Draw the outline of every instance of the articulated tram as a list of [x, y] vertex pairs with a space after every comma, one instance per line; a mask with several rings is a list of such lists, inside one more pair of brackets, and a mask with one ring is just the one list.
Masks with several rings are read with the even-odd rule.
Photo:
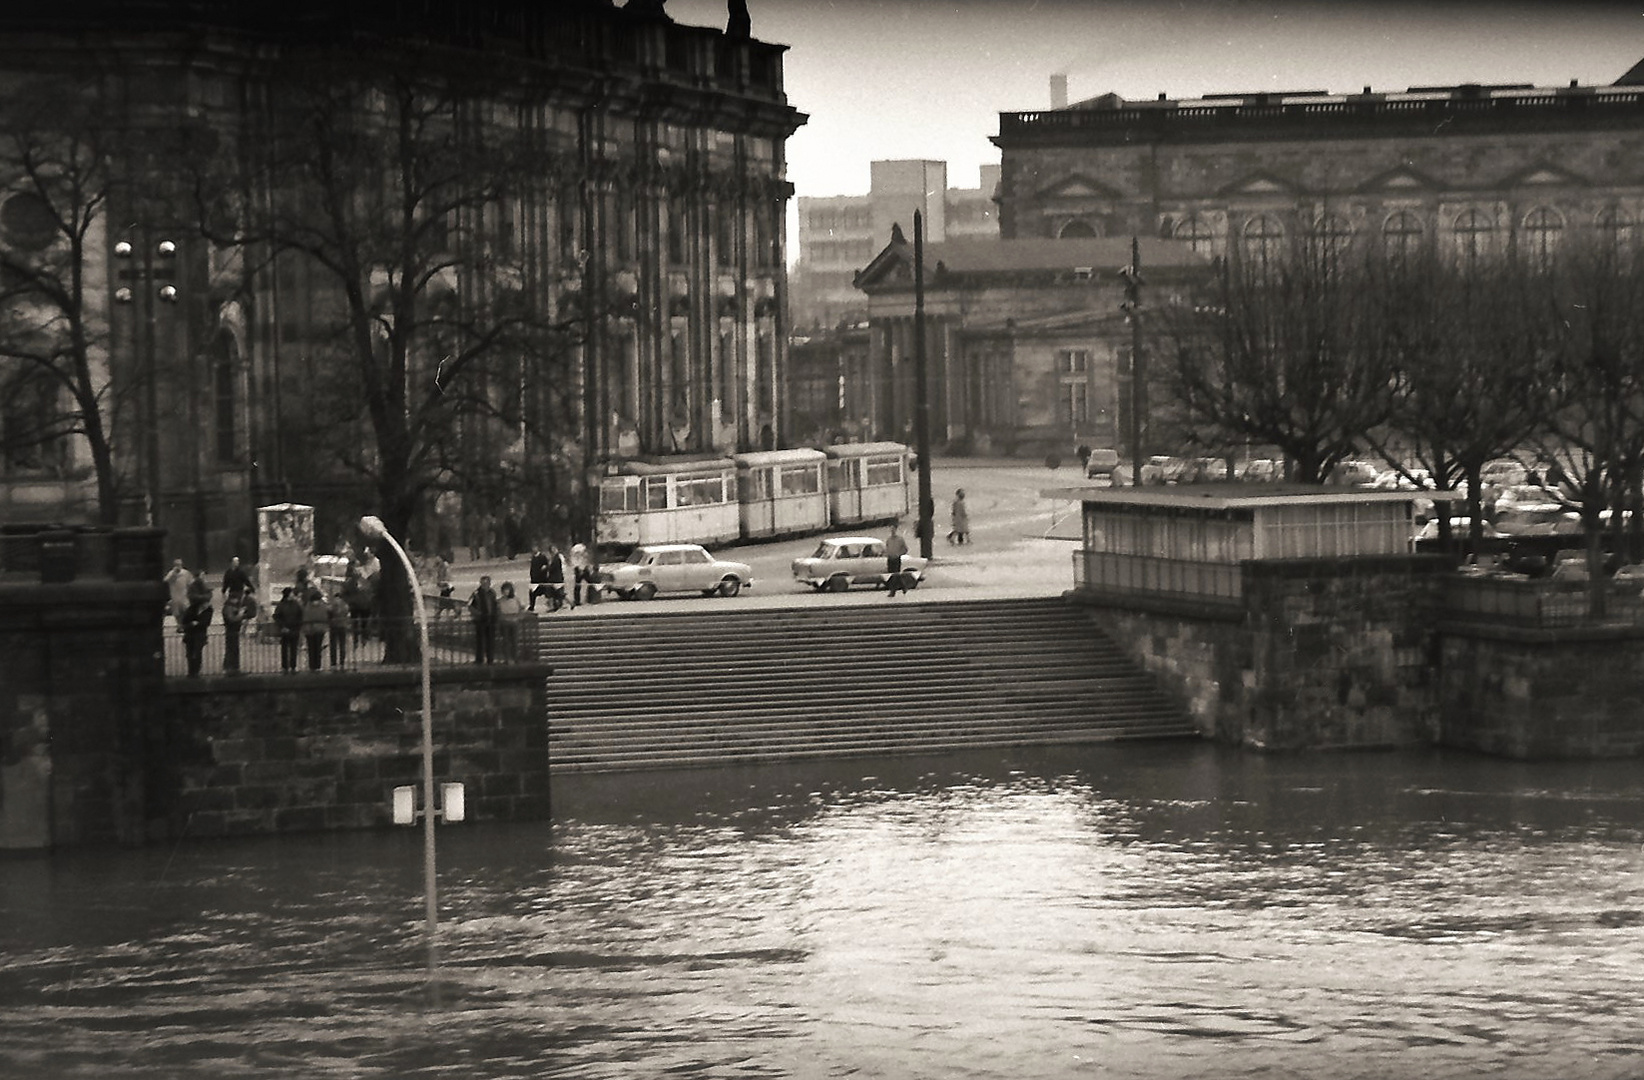
[[886, 522], [905, 516], [910, 508], [908, 448], [900, 443], [880, 442], [744, 453], [722, 458], [676, 458], [634, 459], [610, 463], [601, 481], [597, 540], [604, 549], [613, 550], [644, 544], [689, 542], [712, 546], [739, 541], [812, 534], [833, 528]]

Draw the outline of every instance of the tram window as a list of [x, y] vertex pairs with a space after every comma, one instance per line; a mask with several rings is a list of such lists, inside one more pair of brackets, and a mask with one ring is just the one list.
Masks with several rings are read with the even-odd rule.
[[744, 472], [739, 477], [740, 494], [743, 501], [753, 501], [767, 498], [769, 494], [769, 473], [761, 468]]
[[605, 512], [626, 513], [638, 512], [639, 507], [639, 487], [637, 483], [627, 482], [608, 483], [601, 484], [601, 510]]
[[680, 477], [676, 481], [676, 497], [678, 506], [707, 505], [727, 502], [725, 478], [721, 475]]
[[784, 495], [796, 495], [816, 493], [820, 490], [818, 470], [812, 466], [784, 466], [781, 471], [781, 490]]
[[644, 478], [646, 509], [657, 510], [666, 509], [668, 505], [668, 495], [666, 478], [661, 476]]
[[865, 486], [900, 484], [903, 480], [901, 457], [868, 458], [865, 463], [866, 467]]

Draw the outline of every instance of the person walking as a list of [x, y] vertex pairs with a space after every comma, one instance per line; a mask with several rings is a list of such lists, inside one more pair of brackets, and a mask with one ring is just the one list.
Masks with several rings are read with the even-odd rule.
[[907, 553], [908, 549], [905, 539], [900, 535], [898, 524], [893, 522], [884, 546], [888, 574], [887, 581], [888, 596], [894, 597], [901, 591], [907, 591], [901, 570], [902, 560]]
[[951, 528], [948, 538], [950, 544], [964, 544], [969, 542], [969, 524], [968, 507], [965, 500], [965, 493], [963, 489], [957, 489], [955, 495], [951, 510]]
[[222, 621], [224, 629], [224, 653], [223, 668], [226, 673], [237, 674], [242, 671], [241, 644], [244, 626], [255, 618], [257, 606], [250, 590], [225, 593], [222, 612]]
[[284, 587], [280, 601], [275, 604], [272, 613], [272, 619], [278, 629], [282, 673], [292, 673], [296, 671], [300, 640], [304, 618], [303, 604], [295, 597], [293, 587]]
[[547, 593], [549, 566], [548, 556], [538, 546], [533, 552], [530, 562], [529, 571], [531, 587], [528, 597], [527, 611], [534, 611], [537, 598]]
[[302, 607], [301, 629], [307, 645], [308, 668], [312, 671], [321, 670], [325, 640], [330, 621], [329, 608], [322, 592], [317, 588], [310, 587]]
[[482, 576], [479, 585], [469, 598], [469, 607], [474, 626], [476, 651], [475, 662], [479, 664], [493, 664], [495, 641], [499, 616], [499, 602], [489, 576]]
[[189, 590], [187, 603], [178, 620], [186, 655], [188, 677], [195, 678], [200, 675], [209, 628], [213, 615], [210, 587], [197, 578]]
[[514, 583], [505, 581], [501, 586], [498, 601], [498, 626], [502, 660], [509, 662], [517, 661], [519, 657], [520, 623], [525, 609], [516, 595]]
[[572, 545], [570, 553], [570, 561], [573, 579], [573, 587], [571, 597], [571, 605], [573, 609], [581, 605], [584, 583], [589, 585], [590, 595], [592, 592], [591, 563], [587, 546], [580, 541]]
[[554, 545], [550, 545], [548, 556], [548, 593], [551, 605], [550, 612], [557, 612], [565, 606], [567, 601], [565, 583], [565, 560], [560, 550]]

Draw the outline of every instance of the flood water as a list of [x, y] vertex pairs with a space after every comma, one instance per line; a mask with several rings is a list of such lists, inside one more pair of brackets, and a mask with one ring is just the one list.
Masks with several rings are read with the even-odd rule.
[[821, 1077], [950, 1078], [1173, 1077], [1637, 1077], [1644, 1074], [1644, 763], [1521, 764], [1435, 751], [1265, 757], [1191, 744], [1149, 744], [556, 780], [554, 824], [450, 826], [440, 830], [441, 925], [436, 1003], [425, 983], [420, 830], [205, 844], [0, 861], [0, 1077]]

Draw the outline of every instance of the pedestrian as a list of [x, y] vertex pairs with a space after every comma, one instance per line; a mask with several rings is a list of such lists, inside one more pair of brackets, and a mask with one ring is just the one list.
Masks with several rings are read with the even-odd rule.
[[203, 654], [213, 613], [210, 587], [200, 579], [196, 579], [197, 587], [190, 588], [186, 605], [178, 621], [185, 649], [188, 677], [193, 678], [200, 676], [203, 659]]
[[239, 594], [251, 592], [253, 586], [250, 576], [242, 565], [239, 556], [231, 557], [230, 565], [223, 575], [222, 586], [225, 602], [225, 614], [226, 612], [226, 599]]
[[573, 579], [573, 587], [571, 605], [573, 609], [581, 605], [584, 583], [589, 586], [590, 596], [593, 590], [592, 579], [590, 575], [591, 563], [587, 546], [579, 542], [572, 545], [570, 557]]
[[548, 594], [551, 605], [550, 611], [558, 611], [565, 606], [567, 601], [565, 583], [565, 560], [558, 546], [550, 545], [548, 556]]
[[364, 577], [358, 562], [349, 564], [339, 590], [338, 595], [347, 607], [354, 644], [357, 648], [366, 637], [366, 623], [369, 617], [369, 611]]
[[310, 587], [302, 606], [301, 628], [307, 647], [308, 668], [312, 671], [321, 670], [325, 641], [330, 619], [328, 604], [319, 588]]
[[899, 532], [898, 524], [893, 522], [883, 548], [887, 564], [887, 587], [889, 596], [894, 597], [901, 591], [907, 591], [901, 570], [902, 560], [908, 550], [906, 542]]
[[957, 489], [953, 500], [951, 512], [951, 530], [948, 536], [949, 544], [964, 544], [969, 542], [969, 528], [968, 507], [965, 500], [965, 493], [963, 489]]
[[277, 628], [280, 646], [281, 670], [285, 673], [295, 673], [304, 618], [303, 604], [295, 597], [293, 587], [284, 587], [280, 601], [276, 603], [272, 612], [272, 619]]
[[225, 594], [222, 611], [222, 619], [224, 630], [224, 672], [238, 674], [241, 670], [241, 642], [244, 625], [255, 618], [257, 607], [251, 591], [249, 589]]
[[188, 605], [188, 590], [195, 577], [185, 566], [181, 558], [174, 560], [172, 566], [165, 574], [162, 579], [167, 586], [169, 598], [168, 609], [173, 618], [181, 626], [181, 615]]
[[498, 626], [502, 658], [506, 661], [517, 661], [519, 657], [520, 625], [525, 610], [517, 597], [513, 582], [505, 582], [501, 585], [498, 600]]
[[479, 585], [469, 598], [469, 607], [475, 631], [476, 655], [475, 662], [481, 664], [493, 663], [495, 641], [499, 614], [498, 597], [492, 588], [490, 576], [482, 576]]
[[352, 622], [351, 612], [348, 604], [340, 593], [331, 597], [327, 604], [328, 614], [328, 634], [330, 667], [335, 668], [346, 667], [348, 650], [348, 639]]
[[529, 572], [531, 587], [528, 597], [527, 611], [534, 611], [537, 598], [547, 593], [549, 562], [548, 557], [539, 546], [534, 550], [530, 561]]

